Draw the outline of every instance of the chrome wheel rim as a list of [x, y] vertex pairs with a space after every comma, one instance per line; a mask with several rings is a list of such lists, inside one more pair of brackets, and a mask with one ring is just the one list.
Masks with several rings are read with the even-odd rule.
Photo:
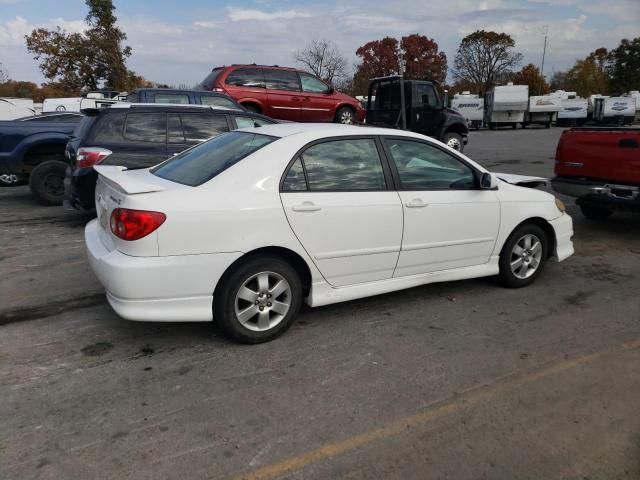
[[460, 141], [456, 138], [451, 138], [446, 142], [447, 146], [454, 149], [459, 151], [460, 149]]
[[353, 115], [350, 110], [346, 110], [341, 113], [340, 118], [340, 123], [345, 124], [353, 124]]
[[539, 238], [533, 234], [526, 234], [515, 243], [511, 253], [510, 263], [511, 271], [516, 278], [522, 279], [526, 279], [532, 276], [539, 268], [542, 257], [542, 244]]
[[280, 324], [287, 314], [291, 305], [291, 287], [285, 278], [276, 272], [266, 271], [255, 274], [248, 278], [241, 286], [236, 294], [234, 304], [236, 318], [241, 325], [251, 331], [262, 332], [273, 328]]

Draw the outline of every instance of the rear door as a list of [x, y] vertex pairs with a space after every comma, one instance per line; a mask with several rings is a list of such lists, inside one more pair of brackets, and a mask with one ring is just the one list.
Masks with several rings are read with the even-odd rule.
[[264, 69], [265, 81], [267, 89], [267, 95], [268, 107], [265, 114], [274, 118], [292, 121], [300, 121], [302, 101], [300, 83], [297, 72], [290, 70], [268, 69]]
[[233, 99], [242, 104], [247, 103], [252, 103], [260, 105], [266, 111], [268, 107], [267, 94], [266, 94], [264, 74], [262, 68], [254, 67], [240, 67], [232, 69], [225, 79], [224, 89]]
[[230, 130], [230, 123], [226, 114], [222, 113], [213, 113], [208, 111], [188, 113], [168, 113], [168, 131], [167, 156], [171, 156], [180, 152], [196, 144]]
[[316, 77], [307, 73], [297, 72], [300, 78], [302, 91], [301, 96], [302, 101], [301, 106], [300, 121], [305, 122], [329, 122], [333, 121], [336, 101], [330, 93], [330, 87]]
[[292, 162], [281, 183], [281, 198], [287, 218], [295, 234], [322, 274], [330, 284], [337, 287], [391, 278], [398, 258], [402, 235], [402, 208], [397, 192], [387, 187], [390, 180], [381, 161], [377, 141], [371, 137], [341, 137], [311, 144]]

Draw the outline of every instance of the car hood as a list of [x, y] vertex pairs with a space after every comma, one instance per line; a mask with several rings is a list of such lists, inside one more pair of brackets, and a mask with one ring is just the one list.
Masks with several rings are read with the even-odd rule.
[[526, 176], [514, 174], [491, 172], [501, 180], [507, 183], [514, 185], [526, 187], [533, 188], [540, 186], [548, 185], [549, 181], [547, 178], [531, 176]]

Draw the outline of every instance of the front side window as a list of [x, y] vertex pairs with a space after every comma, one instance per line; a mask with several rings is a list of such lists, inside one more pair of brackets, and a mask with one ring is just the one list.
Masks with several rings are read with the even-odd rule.
[[285, 70], [265, 70], [265, 77], [266, 87], [269, 89], [292, 91], [300, 91], [300, 87], [298, 75], [295, 71]]
[[299, 73], [302, 87], [302, 91], [306, 92], [315, 93], [328, 93], [329, 87], [323, 82], [317, 78], [312, 75], [305, 73]]
[[124, 136], [127, 140], [141, 142], [166, 143], [166, 114], [162, 113], [131, 113], [127, 115]]
[[265, 82], [262, 69], [256, 68], [238, 68], [230, 73], [226, 79], [226, 84], [236, 86], [259, 88], [265, 88]]
[[475, 174], [473, 169], [452, 155], [434, 146], [425, 143], [409, 140], [388, 138], [384, 140], [398, 173], [402, 190], [466, 190], [476, 188]]
[[193, 186], [201, 185], [241, 160], [278, 138], [246, 132], [229, 132], [218, 136], [193, 148], [189, 149], [151, 169], [151, 172], [159, 177], [182, 184]]
[[208, 95], [201, 95], [201, 104], [206, 105], [222, 107], [229, 109], [236, 110], [241, 110], [241, 108], [234, 102], [232, 100], [222, 96]]
[[428, 106], [433, 107], [438, 106], [438, 99], [436, 95], [435, 90], [432, 85], [424, 84], [417, 84], [416, 88], [417, 92], [416, 98], [414, 104], [416, 106]]
[[309, 190], [323, 191], [352, 191], [385, 190], [386, 186], [383, 170], [374, 139], [345, 139], [343, 140], [333, 140], [314, 145], [305, 150], [302, 155], [307, 182]]
[[201, 142], [218, 135], [229, 130], [227, 121], [225, 115], [211, 115], [189, 114], [181, 114], [182, 124], [185, 138], [187, 143], [194, 143]]
[[164, 93], [156, 93], [154, 97], [156, 103], [181, 104], [189, 104], [189, 96], [186, 94]]

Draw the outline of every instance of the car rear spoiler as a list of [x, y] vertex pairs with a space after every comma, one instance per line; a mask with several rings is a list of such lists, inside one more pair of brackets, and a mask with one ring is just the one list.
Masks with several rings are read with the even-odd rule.
[[102, 166], [98, 165], [93, 167], [96, 172], [107, 181], [110, 185], [126, 194], [137, 194], [154, 192], [164, 190], [160, 185], [156, 185], [139, 179], [133, 174], [135, 171], [129, 172], [126, 167], [120, 166]]
[[541, 177], [527, 176], [513, 174], [501, 173], [497, 173], [491, 172], [501, 180], [507, 183], [519, 186], [534, 188], [541, 186], [545, 186], [549, 184], [549, 179]]

